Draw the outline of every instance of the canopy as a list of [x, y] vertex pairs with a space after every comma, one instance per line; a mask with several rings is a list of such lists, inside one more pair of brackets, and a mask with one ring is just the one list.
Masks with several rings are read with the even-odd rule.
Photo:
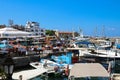
[[70, 73], [69, 77], [73, 76], [76, 77], [80, 78], [81, 77], [109, 77], [109, 73], [107, 71], [101, 64], [97, 63], [75, 63], [70, 71]]
[[17, 37], [30, 36], [32, 35], [32, 33], [21, 31], [18, 30], [11, 27], [4, 27], [6, 28], [1, 28], [0, 31], [0, 37], [2, 38], [13, 37]]

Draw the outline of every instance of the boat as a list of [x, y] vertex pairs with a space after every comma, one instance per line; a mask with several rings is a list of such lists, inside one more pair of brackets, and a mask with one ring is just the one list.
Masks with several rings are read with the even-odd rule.
[[[56, 66], [60, 65], [56, 63], [47, 59], [41, 59], [41, 61], [39, 62], [31, 62], [30, 65], [35, 68], [37, 69], [42, 68], [44, 68], [45, 69], [47, 73], [51, 73], [55, 72], [54, 69], [55, 66], [58, 65]], [[44, 64], [46, 61], [47, 66], [45, 68]]]
[[74, 54], [78, 54], [79, 59], [81, 57], [95, 57], [93, 56], [97, 54], [92, 54], [91, 51], [95, 49], [96, 49], [96, 48], [95, 44], [87, 40], [82, 40], [84, 41], [80, 41], [74, 42], [72, 43], [72, 47], [68, 47], [67, 50], [74, 53]]
[[120, 51], [117, 49], [111, 49], [109, 48], [108, 50], [108, 44], [107, 47], [103, 45], [101, 46], [95, 46], [97, 45], [89, 41], [81, 41], [79, 42], [75, 42], [73, 43], [73, 47], [71, 48], [67, 48], [67, 50], [72, 51], [78, 50], [79, 54], [79, 56], [89, 57], [87, 58], [91, 57], [89, 58], [103, 58], [107, 59], [108, 58], [113, 60], [114, 59], [120, 59]]
[[39, 69], [35, 69], [25, 70], [17, 72], [14, 72], [12, 76], [13, 79], [15, 80], [19, 80], [19, 77], [22, 76], [22, 80], [34, 80], [32, 79], [40, 75], [45, 73], [46, 71], [46, 69], [40, 68]]
[[[55, 73], [56, 71], [55, 72], [55, 67], [59, 67], [59, 69], [58, 73], [61, 73], [62, 70], [67, 67], [68, 64], [63, 63], [59, 63], [52, 61], [48, 59], [41, 59], [41, 61], [39, 62], [31, 62], [30, 65], [35, 68], [37, 69], [42, 68], [43, 68], [47, 71], [45, 72], [49, 74], [51, 73]], [[71, 66], [69, 63], [69, 69], [73, 68], [72, 67], [72, 63]], [[47, 66], [45, 67], [44, 65], [46, 62]]]

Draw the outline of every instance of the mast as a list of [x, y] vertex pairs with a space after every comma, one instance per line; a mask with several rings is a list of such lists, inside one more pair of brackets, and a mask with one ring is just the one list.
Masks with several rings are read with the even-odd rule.
[[9, 26], [11, 27], [13, 24], [13, 20], [11, 18], [8, 22]]
[[80, 37], [83, 37], [83, 32], [81, 28], [79, 26], [79, 33]]
[[75, 38], [75, 32], [73, 28], [72, 29], [72, 37]]
[[97, 37], [98, 37], [98, 29], [96, 25], [94, 32], [94, 36]]
[[104, 39], [106, 37], [105, 30], [105, 26], [103, 25], [101, 34]]

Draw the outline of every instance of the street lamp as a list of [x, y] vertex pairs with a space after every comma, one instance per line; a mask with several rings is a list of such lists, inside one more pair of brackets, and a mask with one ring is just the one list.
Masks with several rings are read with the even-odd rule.
[[75, 80], [75, 77], [74, 76], [70, 76], [70, 80]]
[[7, 78], [5, 79], [8, 80], [13, 80], [12, 77], [14, 67], [14, 63], [13, 59], [9, 56], [8, 55], [3, 64], [3, 69], [5, 73]]

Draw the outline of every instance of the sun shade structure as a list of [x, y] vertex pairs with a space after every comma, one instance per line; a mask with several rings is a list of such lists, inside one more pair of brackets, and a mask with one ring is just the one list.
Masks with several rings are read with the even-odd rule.
[[76, 65], [75, 63], [70, 71], [69, 77], [74, 76], [75, 78], [86, 77], [109, 77], [109, 73], [107, 71], [101, 64], [97, 63], [76, 63]]
[[9, 27], [4, 27], [6, 28], [1, 28], [0, 31], [0, 37], [2, 38], [13, 37], [17, 37], [30, 36], [33, 34], [28, 32], [22, 31], [20, 31], [16, 29]]

